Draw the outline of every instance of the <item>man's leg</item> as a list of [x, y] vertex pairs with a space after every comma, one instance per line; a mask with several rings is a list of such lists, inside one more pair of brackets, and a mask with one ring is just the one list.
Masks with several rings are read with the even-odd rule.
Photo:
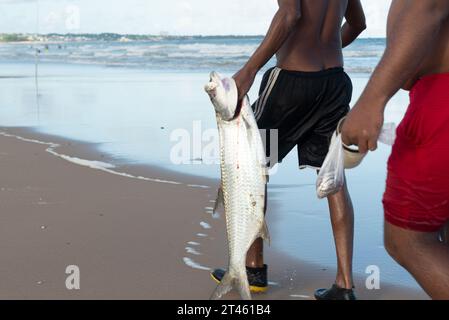
[[401, 228], [387, 222], [385, 224], [385, 247], [390, 255], [401, 265], [414, 276], [417, 281], [432, 299], [449, 299], [449, 245], [440, 243], [438, 232], [434, 233], [417, 232]]
[[352, 263], [353, 251], [354, 225], [354, 213], [352, 204], [346, 184], [343, 189], [336, 194], [329, 196], [328, 200], [337, 256], [337, 272], [335, 284], [329, 289], [317, 289], [314, 297], [318, 300], [356, 300], [353, 289]]
[[259, 237], [253, 244], [250, 248], [247, 254], [246, 262], [246, 266], [248, 267], [255, 268], [259, 268], [263, 267], [264, 263], [263, 258], [263, 240]]
[[329, 196], [328, 199], [330, 213], [336, 249], [337, 259], [337, 268], [336, 285], [341, 288], [349, 289], [353, 288], [352, 266], [353, 250], [354, 228], [354, 214], [352, 202], [346, 184], [343, 189], [336, 194]]

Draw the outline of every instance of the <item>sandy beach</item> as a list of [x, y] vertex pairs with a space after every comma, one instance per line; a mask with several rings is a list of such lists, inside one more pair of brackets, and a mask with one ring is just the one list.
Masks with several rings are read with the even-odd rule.
[[[145, 177], [169, 180], [178, 184], [145, 180], [116, 174], [68, 161], [73, 158], [62, 159], [59, 155], [83, 154], [89, 158], [88, 148], [79, 149], [82, 144], [53, 136], [51, 142], [60, 146], [53, 149], [57, 155], [48, 152], [49, 145], [38, 143], [34, 140], [45, 142], [48, 136], [38, 136], [24, 129], [2, 128], [0, 162], [1, 189], [0, 193], [1, 219], [0, 227], [1, 273], [0, 299], [207, 299], [215, 286], [208, 273], [208, 268], [226, 265], [226, 246], [223, 219], [213, 219], [208, 212], [214, 198], [217, 181], [161, 171], [150, 167], [145, 168]], [[271, 284], [268, 294], [254, 296], [255, 299], [311, 299], [314, 289], [332, 284], [335, 270], [295, 259], [269, 248], [267, 254]], [[357, 293], [361, 299], [426, 299], [426, 295], [419, 290], [383, 283], [380, 290], [369, 291], [365, 289], [365, 277], [357, 276]], [[80, 290], [67, 290], [65, 286], [67, 265], [77, 265], [80, 269]], [[279, 236], [275, 229], [271, 236], [275, 239]], [[113, 172], [121, 172], [121, 168], [113, 168]], [[274, 213], [268, 221], [277, 219]], [[226, 298], [238, 298], [233, 293]], [[86, 159], [101, 161], [101, 156], [97, 158]]]
[[[62, 49], [52, 46], [45, 50], [36, 69], [32, 48], [24, 45], [0, 46], [0, 107], [1, 179], [0, 204], [2, 208], [0, 238], [2, 252], [0, 298], [11, 299], [208, 299], [215, 285], [209, 275], [209, 268], [226, 267], [227, 257], [224, 220], [212, 218], [210, 213], [219, 183], [219, 164], [206, 164], [202, 153], [208, 145], [210, 130], [217, 130], [212, 106], [203, 88], [211, 69], [222, 70], [223, 75], [230, 76], [242, 57], [250, 54], [260, 39], [212, 39], [163, 40], [153, 43], [69, 43]], [[316, 173], [312, 170], [297, 170], [297, 152], [293, 150], [270, 179], [267, 216], [272, 242], [266, 253], [271, 285], [268, 294], [255, 297], [259, 299], [311, 299], [316, 288], [329, 287], [334, 282], [336, 259], [327, 203], [316, 198]], [[386, 168], [390, 147], [380, 146], [378, 152], [369, 155], [359, 168], [347, 172], [348, 183], [355, 210], [354, 271], [359, 299], [427, 299], [415, 280], [389, 257], [383, 245], [383, 220], [381, 199], [385, 184]], [[356, 43], [347, 53], [354, 89], [354, 102], [368, 81], [370, 69], [379, 56], [385, 41], [377, 39]], [[407, 94], [401, 91], [388, 105], [385, 122], [398, 122], [402, 119], [408, 99]], [[65, 288], [66, 268], [69, 264], [79, 266], [81, 275], [81, 291], [70, 291]], [[381, 290], [365, 290], [366, 270], [371, 265], [380, 269]], [[172, 153], [181, 136], [186, 146], [182, 163], [173, 162]], [[250, 92], [251, 101], [256, 99], [262, 72]], [[215, 57], [226, 53], [221, 65]], [[158, 62], [161, 69], [152, 69]], [[231, 294], [226, 298], [239, 298]]]
[[[189, 301], [208, 300], [216, 287], [211, 271], [228, 268], [228, 249], [224, 207], [213, 213], [221, 176], [222, 135], [217, 131], [217, 111], [205, 89], [216, 71], [223, 78], [235, 77], [240, 93], [246, 93], [260, 123], [297, 119], [290, 129], [270, 124], [286, 141], [298, 143], [270, 172], [265, 218], [271, 241], [263, 247], [263, 260], [268, 266], [268, 292], [252, 295], [255, 300], [313, 300], [316, 290], [332, 288], [339, 265], [345, 272], [344, 283], [350, 284], [348, 269], [352, 270], [356, 300], [430, 300], [415, 278], [386, 251], [384, 240], [385, 222], [383, 201], [386, 188], [387, 168], [398, 128], [408, 111], [414, 91], [400, 90], [388, 101], [384, 114], [384, 132], [376, 150], [368, 153], [358, 167], [345, 170], [345, 181], [354, 215], [350, 217], [353, 241], [337, 253], [333, 227], [338, 237], [342, 220], [331, 215], [328, 201], [317, 194], [317, 167], [301, 167], [307, 158], [317, 159], [323, 134], [339, 114], [330, 111], [357, 104], [390, 45], [387, 27], [391, 0], [312, 4], [274, 1], [191, 1], [117, 0], [23, 1], [0, 0], [0, 8], [6, 13], [0, 23], [0, 300], [166, 300]], [[322, 76], [341, 66], [347, 76], [342, 84]], [[223, 300], [241, 300], [236, 289], [223, 296]], [[233, 136], [230, 149], [247, 145]], [[253, 80], [250, 70], [260, 66]], [[347, 99], [351, 79], [352, 100]], [[352, 251], [352, 264], [348, 266], [348, 253]], [[271, 135], [270, 146], [277, 146]], [[246, 154], [238, 148], [238, 157]]]

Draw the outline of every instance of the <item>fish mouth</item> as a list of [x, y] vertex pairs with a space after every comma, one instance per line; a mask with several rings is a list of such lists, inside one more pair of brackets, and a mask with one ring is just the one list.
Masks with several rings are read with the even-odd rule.
[[221, 83], [221, 80], [218, 73], [214, 71], [210, 73], [210, 79], [209, 83], [206, 84], [204, 90], [205, 88], [206, 93], [208, 93], [211, 97], [215, 97], [216, 94], [215, 90], [217, 89], [219, 85], [219, 80]]
[[215, 91], [218, 86], [219, 85], [215, 82], [212, 81], [207, 84], [206, 84], [204, 88], [206, 92], [210, 95]]
[[210, 78], [209, 83], [206, 84], [204, 88], [206, 92], [209, 96], [216, 112], [220, 117], [224, 121], [230, 121], [235, 119], [235, 112], [237, 108], [238, 100], [238, 91], [234, 79], [228, 78], [221, 79], [221, 76], [215, 71], [210, 73]]
[[217, 73], [219, 72], [213, 71], [210, 74], [210, 81], [212, 82], [216, 82], [221, 81], [220, 75]]

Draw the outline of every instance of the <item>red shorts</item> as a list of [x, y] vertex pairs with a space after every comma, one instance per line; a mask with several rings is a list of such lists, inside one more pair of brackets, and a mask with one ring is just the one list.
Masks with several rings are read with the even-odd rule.
[[422, 232], [435, 232], [442, 228], [449, 219], [449, 73], [426, 76], [417, 82], [410, 93], [410, 105], [406, 114], [397, 131], [397, 138], [388, 165], [388, 174], [386, 190], [383, 201], [386, 221], [399, 227]]

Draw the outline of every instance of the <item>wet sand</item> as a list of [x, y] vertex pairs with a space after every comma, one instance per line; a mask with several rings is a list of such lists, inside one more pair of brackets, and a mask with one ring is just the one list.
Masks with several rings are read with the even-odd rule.
[[[146, 180], [115, 174], [124, 168], [99, 170], [61, 158], [61, 154], [69, 155], [71, 151], [79, 157], [99, 161], [86, 151], [72, 149], [81, 147], [77, 143], [55, 138], [48, 140], [62, 145], [53, 149], [54, 155], [45, 150], [52, 146], [17, 139], [13, 136], [0, 136], [0, 203], [1, 213], [0, 231], [1, 273], [0, 299], [207, 299], [215, 287], [206, 268], [226, 265], [226, 244], [223, 218], [216, 220], [208, 212], [213, 203], [217, 181], [171, 173], [148, 167], [140, 177], [152, 178]], [[270, 267], [271, 288], [267, 294], [254, 297], [258, 299], [311, 299], [315, 288], [331, 285], [335, 270], [299, 261], [268, 248], [265, 258]], [[365, 278], [361, 277], [356, 280], [360, 299], [425, 299], [426, 295], [418, 290], [381, 283], [381, 290], [369, 291], [364, 289]], [[67, 265], [77, 265], [80, 269], [80, 290], [67, 290], [65, 286]], [[31, 139], [44, 140], [22, 130], [2, 129], [1, 131]], [[176, 183], [155, 182], [153, 178], [171, 181]], [[278, 235], [275, 231], [272, 235], [275, 242]], [[238, 298], [232, 294], [227, 298]]]

